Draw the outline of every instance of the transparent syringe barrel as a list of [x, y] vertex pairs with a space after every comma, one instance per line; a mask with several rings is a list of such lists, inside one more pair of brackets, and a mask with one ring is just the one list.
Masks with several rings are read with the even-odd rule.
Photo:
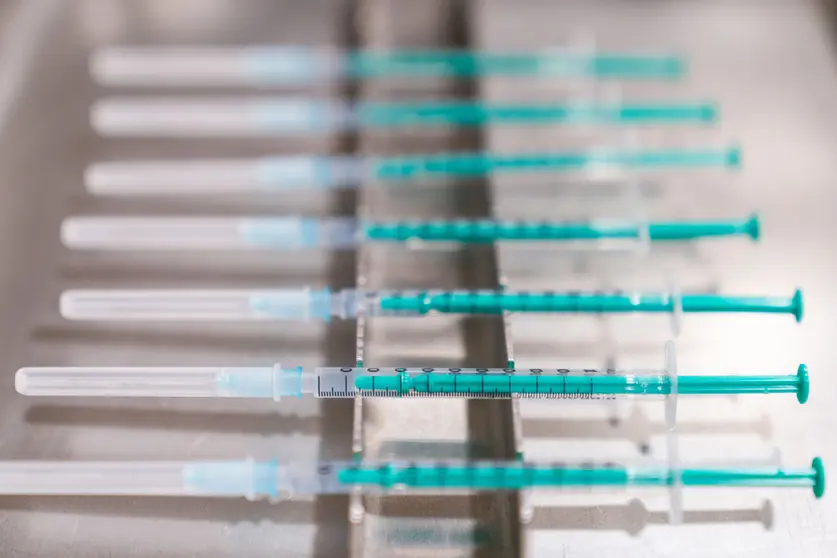
[[821, 462], [816, 459], [811, 467], [790, 469], [721, 467], [715, 468], [685, 468], [675, 471], [667, 467], [629, 466], [610, 464], [500, 462], [484, 461], [433, 463], [352, 463], [338, 467], [337, 482], [361, 486], [366, 489], [387, 491], [402, 488], [429, 489], [438, 490], [455, 489], [496, 490], [534, 488], [576, 488], [669, 487], [678, 474], [684, 486], [718, 487], [722, 486], [812, 488], [817, 496], [821, 496], [824, 488], [824, 474]]
[[155, 160], [132, 162], [104, 162], [92, 164], [85, 173], [85, 186], [91, 194], [115, 196], [135, 196], [182, 195], [238, 193], [292, 189], [324, 189], [346, 187], [358, 184], [367, 176], [363, 159], [351, 157], [288, 156], [253, 159]]
[[232, 250], [267, 248], [286, 249], [325, 247], [346, 248], [354, 246], [357, 242], [357, 225], [353, 219], [336, 218], [332, 219], [317, 219], [294, 217], [256, 218], [179, 218], [135, 217], [70, 217], [62, 225], [62, 240], [67, 247], [77, 249], [118, 250]]
[[252, 500], [262, 498], [277, 499], [282, 495], [347, 493], [358, 487], [370, 492], [386, 492], [403, 488], [438, 491], [463, 489], [494, 490], [529, 488], [596, 487], [623, 487], [633, 484], [649, 486], [667, 486], [670, 476], [665, 468], [640, 471], [614, 465], [599, 466], [560, 464], [528, 464], [516, 462], [387, 462], [371, 464], [352, 462], [289, 463], [243, 461], [239, 462], [202, 462], [191, 466], [184, 476], [187, 486], [196, 492], [233, 496], [242, 495]]
[[60, 310], [63, 317], [72, 320], [134, 321], [192, 321], [213, 320], [217, 321], [328, 320], [331, 314], [332, 297], [328, 290], [300, 289], [247, 290], [72, 290], [61, 293]]
[[429, 178], [461, 178], [503, 173], [575, 172], [598, 167], [624, 168], [648, 170], [659, 170], [669, 168], [734, 168], [740, 166], [740, 151], [735, 147], [724, 149], [678, 149], [635, 151], [629, 150], [532, 153], [500, 155], [488, 152], [459, 152], [436, 155], [423, 155], [385, 158], [373, 160], [375, 177], [380, 180], [394, 181]]
[[396, 397], [520, 398], [545, 398], [578, 400], [593, 399], [606, 399], [632, 396], [663, 397], [672, 394], [672, 381], [664, 371], [643, 371], [623, 372], [611, 369], [570, 369], [548, 368], [505, 369], [497, 368], [415, 368], [371, 367], [365, 368], [333, 367], [316, 369], [317, 384], [316, 392], [319, 397]]
[[638, 240], [643, 234], [643, 225], [635, 222], [615, 221], [568, 222], [491, 220], [459, 220], [406, 221], [370, 223], [365, 225], [364, 230], [369, 239], [379, 241], [394, 241], [401, 242], [410, 240], [435, 241], [448, 241], [486, 243], [499, 240], [520, 241], [556, 241], [617, 239]]

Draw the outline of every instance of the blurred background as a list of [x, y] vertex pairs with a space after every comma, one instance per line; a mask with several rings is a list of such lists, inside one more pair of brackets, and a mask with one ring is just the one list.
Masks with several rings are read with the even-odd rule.
[[[118, 460], [271, 458], [299, 461], [322, 459], [473, 458], [666, 462], [663, 405], [568, 405], [551, 401], [353, 400], [214, 401], [23, 398], [11, 384], [14, 371], [23, 366], [354, 365], [361, 334], [364, 363], [380, 366], [505, 366], [512, 357], [518, 366], [661, 367], [664, 342], [674, 337], [668, 316], [429, 316], [420, 320], [372, 319], [365, 323], [105, 323], [65, 321], [58, 312], [59, 292], [73, 288], [250, 288], [303, 285], [333, 288], [508, 288], [514, 290], [664, 290], [791, 296], [797, 287], [805, 292], [805, 320], [766, 315], [687, 315], [677, 339], [680, 373], [793, 373], [802, 361], [811, 369], [811, 400], [802, 407], [791, 397], [683, 399], [679, 412], [682, 459], [697, 461], [780, 461], [805, 467], [815, 455], [837, 463], [831, 339], [835, 298], [837, 213], [837, 69], [830, 3], [811, 0], [422, 0], [6, 0], [0, 4], [0, 343], [7, 378], [0, 383], [1, 459]], [[326, 496], [282, 502], [188, 498], [0, 497], [0, 556], [24, 556], [440, 556], [691, 557], [837, 556], [837, 505], [831, 495], [816, 501], [807, 490], [686, 491], [683, 525], [668, 525], [667, 492]], [[761, 242], [734, 239], [690, 244], [648, 253], [550, 250], [535, 252], [502, 244], [428, 250], [370, 245], [346, 251], [176, 253], [73, 251], [61, 246], [60, 221], [72, 215], [169, 216], [301, 215], [314, 217], [574, 219], [634, 217], [637, 211], [653, 221], [761, 216]], [[439, 184], [190, 196], [95, 196], [86, 191], [90, 165], [120, 161], [251, 158], [279, 155], [376, 156], [488, 150], [503, 154], [626, 146], [654, 149], [740, 147], [742, 167], [571, 175], [497, 176]], [[436, 77], [347, 80], [338, 75], [292, 86], [230, 83], [169, 88], [109, 76], [90, 59], [105, 47], [253, 47], [294, 44], [336, 52], [354, 49], [473, 49], [539, 52], [559, 48], [606, 52], [677, 53], [687, 61], [688, 73], [680, 80], [629, 80], [623, 83], [535, 76]], [[272, 96], [355, 102], [444, 99], [542, 103], [610, 99], [717, 103], [720, 119], [708, 125], [614, 127], [495, 125], [472, 127], [323, 130], [302, 134], [134, 134], [91, 120], [91, 111], [111, 99], [162, 96], [192, 102], [216, 98], [244, 100]]]

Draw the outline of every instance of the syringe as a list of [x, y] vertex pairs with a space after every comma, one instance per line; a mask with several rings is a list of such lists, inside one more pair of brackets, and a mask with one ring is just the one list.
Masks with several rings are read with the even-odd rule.
[[329, 320], [333, 317], [352, 319], [360, 315], [375, 316], [419, 316], [434, 313], [457, 314], [501, 314], [505, 312], [544, 313], [668, 313], [678, 317], [681, 313], [753, 313], [792, 314], [801, 322], [803, 310], [802, 292], [798, 290], [790, 297], [738, 296], [703, 293], [682, 294], [675, 292], [637, 293], [615, 292], [578, 292], [481, 290], [425, 291], [368, 291], [349, 289], [332, 292], [328, 289], [289, 288], [257, 290], [112, 290], [92, 289], [68, 290], [61, 294], [60, 309], [62, 317], [73, 320], [151, 321], [218, 321]]
[[704, 238], [745, 235], [757, 241], [760, 229], [758, 216], [753, 215], [744, 219], [643, 222], [624, 220], [599, 220], [584, 222], [485, 220], [455, 220], [367, 222], [346, 218], [319, 219], [298, 217], [239, 218], [81, 217], [70, 217], [62, 223], [62, 240], [67, 247], [78, 249], [207, 250], [239, 249], [352, 248], [364, 242], [424, 242], [487, 243], [502, 241], [527, 243], [542, 242], [626, 240], [641, 241], [680, 241]]
[[759, 467], [730, 467], [674, 468], [661, 466], [578, 463], [533, 463], [514, 461], [351, 462], [347, 461], [281, 463], [277, 460], [261, 461], [250, 459], [228, 461], [114, 462], [80, 462], [12, 461], [0, 463], [0, 495], [89, 495], [243, 497], [249, 500], [269, 499], [275, 501], [297, 495], [343, 494], [358, 490], [370, 493], [383, 493], [415, 490], [427, 492], [466, 491], [496, 491], [530, 489], [570, 489], [671, 488], [675, 485], [686, 487], [742, 487], [807, 488], [812, 490], [816, 498], [822, 497], [825, 489], [825, 470], [821, 460], [815, 457], [810, 467], [796, 468]]
[[440, 126], [469, 126], [509, 124], [536, 125], [662, 124], [709, 123], [716, 119], [717, 107], [707, 102], [654, 103], [572, 102], [560, 104], [501, 104], [461, 101], [428, 101], [350, 104], [346, 102], [275, 97], [219, 98], [184, 99], [180, 97], [121, 97], [98, 101], [91, 109], [91, 123], [99, 133], [111, 135], [192, 137], [209, 135], [226, 136], [280, 135], [335, 132], [357, 129]]
[[100, 83], [116, 86], [225, 86], [233, 85], [274, 86], [301, 85], [344, 78], [357, 79], [397, 77], [404, 78], [497, 76], [538, 76], [566, 78], [631, 79], [677, 79], [685, 73], [685, 65], [681, 57], [661, 54], [587, 53], [554, 49], [541, 52], [502, 52], [455, 50], [431, 50], [353, 51], [277, 45], [246, 48], [237, 48], [111, 47], [97, 51], [91, 59], [91, 73]]
[[740, 148], [731, 147], [719, 149], [594, 149], [561, 152], [505, 154], [482, 152], [414, 155], [384, 158], [305, 156], [271, 157], [252, 159], [227, 159], [96, 163], [88, 169], [84, 180], [90, 193], [113, 195], [174, 195], [208, 193], [267, 191], [282, 189], [322, 189], [356, 187], [361, 184], [464, 179], [500, 174], [583, 173], [617, 170], [635, 170], [650, 172], [679, 169], [738, 168], [741, 163]]
[[526, 368], [497, 368], [319, 367], [310, 372], [298, 367], [196, 367], [31, 367], [18, 370], [15, 382], [18, 393], [30, 396], [231, 398], [266, 398], [278, 401], [283, 397], [353, 398], [358, 397], [391, 398], [429, 397], [470, 398], [522, 398], [592, 400], [626, 397], [664, 397], [684, 395], [751, 394], [794, 393], [801, 404], [806, 402], [810, 391], [807, 367], [802, 364], [793, 375], [746, 375], [700, 376], [677, 375], [672, 353], [665, 369], [629, 372], [612, 369]]

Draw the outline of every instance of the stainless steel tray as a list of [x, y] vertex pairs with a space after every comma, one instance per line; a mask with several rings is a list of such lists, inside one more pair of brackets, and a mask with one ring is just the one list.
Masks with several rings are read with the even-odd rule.
[[[1, 347], [10, 380], [0, 385], [3, 418], [0, 459], [161, 459], [277, 456], [286, 459], [347, 458], [361, 450], [364, 457], [526, 456], [532, 458], [663, 458], [658, 408], [642, 406], [609, 409], [502, 402], [283, 401], [282, 408], [250, 402], [139, 402], [28, 400], [15, 394], [10, 375], [21, 365], [265, 363], [342, 364], [353, 362], [360, 332], [366, 363], [502, 364], [511, 349], [518, 365], [578, 361], [648, 367], [661, 362], [667, 324], [648, 320], [535, 319], [531, 318], [391, 320], [298, 327], [123, 327], [64, 323], [56, 313], [58, 291], [73, 286], [239, 286], [302, 283], [399, 287], [495, 286], [501, 278], [513, 288], [611, 286], [665, 287], [670, 277], [689, 287], [783, 294], [804, 287], [807, 315], [802, 327], [783, 319], [689, 317], [678, 344], [681, 368], [781, 372], [805, 361], [812, 369], [813, 392], [808, 406], [767, 398], [682, 405], [685, 453], [696, 458], [759, 458], [778, 446], [786, 463], [803, 465], [818, 454], [829, 464], [837, 454], [826, 427], [835, 421], [826, 359], [833, 270], [829, 246], [835, 232], [832, 189], [835, 72], [830, 28], [815, 1], [626, 3], [605, 1], [363, 2], [272, 0], [223, 1], [29, 0], [0, 6], [0, 77], [11, 107], [0, 131], [0, 261]], [[439, 189], [345, 193], [177, 202], [94, 200], [83, 193], [82, 172], [91, 161], [151, 157], [201, 157], [310, 152], [399, 153], [459, 148], [526, 149], [600, 140], [565, 130], [486, 129], [477, 134], [440, 130], [433, 133], [233, 141], [99, 139], [87, 125], [88, 106], [108, 92], [92, 84], [86, 68], [89, 52], [104, 44], [228, 44], [289, 43], [391, 47], [466, 45], [500, 49], [549, 47], [586, 34], [606, 48], [680, 51], [691, 60], [691, 76], [683, 85], [630, 84], [625, 93], [637, 98], [710, 98], [721, 102], [722, 124], [712, 129], [642, 130], [642, 138], [656, 144], [740, 141], [746, 158], [740, 174], [670, 174], [649, 185], [648, 213], [668, 217], [738, 215], [758, 207], [764, 220], [764, 241], [756, 248], [738, 242], [706, 244], [686, 253], [658, 254], [649, 262], [556, 254], [535, 264], [512, 249], [400, 253], [375, 247], [343, 255], [175, 257], [72, 254], [59, 246], [60, 219], [77, 213], [287, 213], [392, 216], [491, 215], [539, 216], [601, 210], [565, 179], [530, 186], [508, 180]], [[549, 494], [324, 498], [275, 504], [243, 501], [110, 498], [0, 498], [0, 556], [328, 556], [599, 555], [617, 552], [624, 556], [824, 556], [835, 554], [836, 507], [802, 492], [687, 493], [685, 526], [667, 527], [662, 495]], [[442, 82], [369, 84], [348, 92], [336, 85], [305, 92], [325, 97], [389, 98], [476, 95], [489, 99], [545, 99], [571, 94], [557, 83], [496, 79], [469, 85]]]

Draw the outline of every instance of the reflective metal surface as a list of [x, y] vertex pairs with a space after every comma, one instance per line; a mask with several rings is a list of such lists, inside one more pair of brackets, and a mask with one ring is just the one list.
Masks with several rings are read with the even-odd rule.
[[[154, 324], [129, 328], [66, 323], [57, 316], [57, 292], [74, 285], [215, 285], [328, 284], [338, 265], [326, 254], [283, 259], [275, 256], [170, 257], [70, 253], [59, 246], [59, 219], [71, 214], [331, 213], [339, 201], [332, 196], [308, 196], [168, 201], [93, 200], [83, 192], [83, 170], [93, 161], [166, 157], [253, 156], [274, 153], [329, 153], [336, 145], [336, 138], [292, 140], [166, 140], [100, 139], [89, 129], [88, 106], [105, 92], [90, 81], [86, 62], [91, 50], [102, 44], [211, 43], [271, 42], [278, 39], [306, 44], [336, 44], [342, 39], [341, 7], [331, 2], [222, 1], [196, 2], [81, 1], [48, 3], [53, 13], [46, 32], [42, 32], [15, 110], [9, 116], [2, 137], [2, 261], [2, 315], [7, 317], [1, 338], [6, 371], [27, 363], [79, 364], [248, 363], [295, 362], [302, 365], [352, 361], [354, 341], [322, 326], [169, 327]], [[347, 427], [339, 410], [324, 409], [313, 399], [290, 401], [279, 410], [269, 402], [237, 401], [89, 401], [25, 400], [15, 395], [10, 374], [0, 387], [3, 404], [2, 458], [83, 459], [186, 459], [272, 456], [306, 460], [350, 457], [350, 406]], [[148, 498], [1, 498], [0, 554], [52, 556], [332, 556], [345, 554], [348, 538], [347, 505], [327, 499], [273, 504], [235, 500]], [[314, 94], [337, 95], [337, 91], [321, 90]]]
[[[679, 412], [683, 460], [770, 459], [776, 447], [787, 465], [805, 465], [815, 454], [837, 463], [837, 448], [828, 429], [837, 420], [830, 396], [837, 387], [829, 372], [829, 319], [834, 308], [834, 192], [837, 77], [830, 24], [815, 1], [510, 2], [282, 0], [30, 0], [0, 5], [0, 320], [0, 344], [9, 381], [0, 383], [0, 459], [185, 459], [275, 456], [290, 459], [422, 457], [512, 456], [520, 449], [528, 459], [665, 460], [664, 425], [659, 404], [609, 407], [499, 401], [284, 401], [280, 412], [268, 401], [89, 401], [28, 400], [15, 394], [10, 375], [22, 365], [292, 363], [306, 366], [354, 363], [358, 330], [353, 322], [302, 326], [120, 326], [68, 323], [57, 316], [58, 291], [70, 287], [324, 285], [389, 287], [494, 287], [500, 279], [513, 288], [668, 288], [788, 295], [798, 286], [806, 291], [806, 318], [800, 327], [785, 317], [687, 316], [678, 346], [681, 371], [791, 373], [801, 361], [811, 368], [812, 396], [803, 408], [792, 399], [763, 397], [683, 401]], [[636, 191], [618, 186], [627, 176], [608, 176], [594, 186], [564, 179], [533, 181], [507, 179], [447, 187], [186, 200], [94, 200], [83, 192], [83, 171], [92, 161], [171, 157], [228, 157], [283, 153], [396, 153], [488, 148], [504, 151], [612, 143], [614, 135], [553, 128], [378, 133], [344, 137], [234, 140], [100, 139], [89, 129], [87, 107], [107, 92], [90, 81], [86, 57], [99, 45], [296, 43], [334, 46], [540, 48], [569, 44], [588, 46], [592, 35], [601, 49], [663, 50], [685, 53], [692, 73], [684, 84], [628, 84], [621, 93], [633, 99], [715, 99], [721, 104], [721, 125], [708, 128], [646, 128], [616, 139], [652, 145], [719, 145], [739, 141], [745, 156], [741, 172], [670, 173], [642, 181]], [[198, 499], [66, 498], [0, 498], [0, 555], [52, 556], [467, 556], [478, 555], [573, 556], [828, 556], [836, 553], [837, 509], [831, 496], [817, 502], [806, 492], [746, 490], [686, 492], [684, 526], [668, 526], [666, 493], [337, 497], [278, 503]], [[736, 217], [758, 208], [764, 221], [761, 245], [722, 241], [650, 256], [532, 255], [512, 248], [409, 252], [374, 246], [349, 254], [176, 256], [68, 253], [59, 243], [59, 221], [68, 214], [353, 214], [375, 216], [624, 216], [637, 209], [637, 190], [651, 218]], [[670, 324], [655, 318], [514, 317], [504, 326], [500, 319], [372, 320], [364, 328], [363, 361], [380, 365], [504, 365], [510, 347], [518, 365], [579, 364], [655, 367], [661, 363]], [[376, 99], [455, 96], [518, 101], [578, 97], [593, 92], [589, 83], [561, 84], [515, 78], [469, 83], [432, 82], [321, 86], [313, 96]]]
[[[837, 168], [833, 155], [837, 81], [829, 26], [816, 2], [620, 2], [529, 2], [525, 8], [493, 1], [481, 11], [482, 46], [493, 48], [545, 48], [555, 39], [587, 31], [603, 50], [626, 48], [682, 52], [690, 62], [690, 77], [682, 85], [630, 84], [623, 89], [630, 98], [712, 98], [721, 104], [721, 125], [707, 129], [638, 129], [636, 137], [648, 145], [720, 145], [736, 140], [743, 149], [743, 167], [739, 173], [666, 173], [646, 192], [645, 203], [649, 217], [730, 216], [760, 210], [764, 235], [756, 247], [744, 241], [705, 242], [690, 251], [653, 253], [643, 272], [628, 258], [554, 258], [541, 264], [537, 273], [519, 267], [505, 272], [513, 288], [665, 288], [674, 281], [684, 289], [717, 289], [722, 292], [790, 295], [798, 285], [806, 294], [806, 317], [800, 326], [789, 319], [752, 316], [686, 316], [678, 347], [680, 373], [777, 371], [791, 374], [802, 361], [812, 369], [812, 398], [802, 407], [792, 398], [682, 399], [679, 410], [681, 460], [765, 460], [779, 447], [783, 463], [807, 465], [816, 454], [832, 462], [837, 448], [829, 432], [835, 420], [828, 334], [835, 301], [830, 284], [834, 275], [835, 195], [831, 182]], [[580, 494], [532, 494], [533, 517], [522, 533], [526, 556], [699, 556], [827, 556], [836, 552], [837, 509], [832, 496], [816, 501], [809, 492], [757, 490], [694, 490], [685, 492], [684, 526], [667, 525], [667, 493]], [[529, 459], [667, 460], [662, 404], [628, 405], [616, 409], [522, 401], [521, 406], [523, 449]], [[671, 336], [666, 318], [642, 317], [585, 318], [581, 317], [541, 318], [515, 316], [512, 331], [519, 365], [617, 364], [622, 367], [656, 367], [662, 362], [664, 341]], [[537, 141], [542, 147], [568, 140], [566, 131], [547, 130], [540, 134], [506, 129], [491, 132], [491, 147], [506, 151]], [[551, 214], [553, 206], [524, 201], [512, 180], [504, 181], [498, 201], [530, 216]], [[519, 99], [522, 90], [543, 97], [544, 85], [492, 80], [486, 88], [491, 99]], [[583, 195], [560, 204], [562, 212], [584, 211]], [[625, 211], [617, 195], [608, 210], [614, 217]], [[501, 263], [516, 261], [510, 249], [501, 249]]]

